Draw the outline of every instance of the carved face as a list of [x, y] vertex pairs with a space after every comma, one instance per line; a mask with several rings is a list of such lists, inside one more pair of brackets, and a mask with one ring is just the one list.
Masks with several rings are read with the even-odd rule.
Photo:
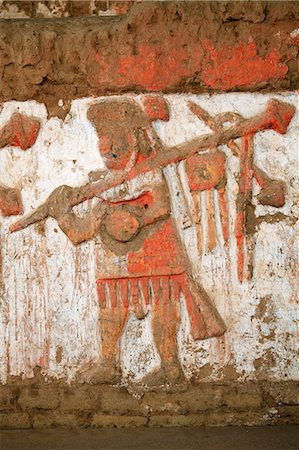
[[131, 100], [117, 100], [111, 99], [91, 106], [87, 114], [88, 118], [94, 125], [97, 131], [99, 138], [99, 150], [103, 158], [107, 168], [113, 170], [118, 170], [126, 168], [129, 163], [133, 160], [134, 164], [134, 155], [137, 151], [136, 140], [135, 133], [141, 127], [149, 126], [150, 122], [139, 105]]
[[150, 144], [146, 130], [152, 129], [152, 122], [156, 120], [169, 120], [168, 106], [164, 99], [156, 96], [149, 96], [144, 99], [144, 110], [136, 101], [129, 99], [109, 99], [93, 105], [89, 108], [87, 116], [96, 128], [100, 140], [99, 150], [103, 158], [107, 168], [113, 170], [121, 170], [135, 163], [138, 151], [145, 157], [148, 157], [150, 152]]
[[111, 133], [100, 137], [100, 144], [99, 149], [104, 161], [107, 168], [113, 170], [118, 170], [123, 169], [128, 166], [129, 162], [134, 163], [136, 156], [137, 149], [136, 144], [136, 139], [134, 134], [129, 134], [127, 131], [123, 130], [116, 133]]

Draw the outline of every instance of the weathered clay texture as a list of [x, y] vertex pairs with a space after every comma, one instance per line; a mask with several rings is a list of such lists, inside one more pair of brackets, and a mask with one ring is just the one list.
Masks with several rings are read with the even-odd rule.
[[[154, 130], [162, 144], [170, 148], [195, 139], [201, 140], [203, 133], [213, 137], [213, 123], [208, 126], [193, 113], [196, 105], [215, 122], [219, 114], [231, 112], [246, 119], [261, 117], [268, 105], [285, 104], [290, 114], [285, 129], [267, 130], [255, 134], [252, 143], [253, 161], [249, 189], [252, 194], [250, 211], [245, 214], [250, 242], [243, 250], [245, 260], [252, 258], [253, 278], [239, 279], [238, 274], [238, 241], [235, 233], [238, 216], [239, 179], [242, 142], [235, 139], [235, 145], [221, 145], [214, 156], [219, 173], [210, 170], [208, 153], [204, 153], [200, 162], [209, 184], [201, 186], [199, 174], [191, 187], [187, 180], [192, 174], [185, 163], [170, 164], [163, 171], [170, 191], [171, 212], [189, 259], [192, 276], [204, 287], [226, 324], [227, 330], [223, 336], [195, 342], [192, 336], [184, 296], [181, 300], [178, 345], [179, 356], [186, 378], [203, 381], [240, 380], [294, 380], [297, 375], [295, 351], [296, 311], [295, 223], [297, 215], [296, 199], [297, 177], [297, 114], [292, 118], [298, 99], [295, 93], [273, 95], [251, 94], [225, 94], [212, 96], [180, 95], [163, 96], [169, 107], [169, 117], [158, 108], [155, 113], [167, 120], [157, 120], [150, 114]], [[31, 377], [35, 367], [39, 366], [45, 377], [87, 380], [93, 367], [101, 367], [101, 331], [98, 321], [101, 313], [96, 292], [96, 270], [124, 265], [121, 254], [110, 261], [101, 239], [89, 239], [75, 247], [52, 218], [10, 235], [9, 228], [16, 218], [2, 218], [1, 237], [4, 281], [1, 332], [4, 345], [1, 349], [1, 381], [6, 382], [9, 375]], [[97, 131], [94, 120], [99, 112], [98, 106], [107, 102], [107, 98], [86, 98], [72, 102], [70, 112], [64, 122], [56, 118], [47, 119], [46, 106], [33, 102], [6, 102], [3, 107], [0, 120], [4, 126], [16, 111], [39, 120], [41, 129], [34, 145], [25, 152], [17, 148], [7, 147], [1, 151], [0, 180], [7, 186], [21, 190], [24, 209], [26, 214], [41, 204], [55, 188], [62, 185], [79, 186], [89, 181], [88, 173], [104, 170], [104, 162], [98, 148], [106, 128]], [[142, 319], [137, 319], [133, 308], [121, 339], [120, 359], [123, 383], [150, 382], [150, 373], [159, 367], [161, 362], [151, 331], [152, 310]], [[115, 102], [134, 102], [149, 111], [148, 96], [114, 96]], [[160, 181], [149, 172], [139, 176], [139, 183], [132, 180], [130, 189], [142, 189], [137, 185], [152, 185]], [[259, 201], [265, 185], [269, 192], [283, 193], [283, 200]], [[88, 200], [74, 208], [77, 217], [83, 217], [94, 204], [94, 200]], [[222, 188], [228, 217], [223, 221], [221, 202]]]
[[[99, 96], [107, 93], [156, 91], [197, 93], [211, 91], [291, 89], [298, 87], [298, 32], [299, 22], [298, 2], [249, 2], [211, 2], [138, 2], [132, 4], [128, 13], [119, 16], [78, 19], [66, 19], [72, 14], [70, 8], [61, 13], [59, 19], [1, 21], [0, 36], [0, 59], [1, 63], [0, 84], [0, 101], [34, 99], [48, 105], [50, 115], [64, 116], [72, 99], [90, 95]], [[39, 5], [43, 3], [45, 9], [62, 10], [69, 2], [24, 2]], [[2, 15], [9, 5], [4, 1]], [[59, 106], [58, 100], [63, 98], [64, 104]], [[81, 2], [72, 2], [80, 9]], [[278, 11], [275, 3], [279, 3], [282, 9]]]

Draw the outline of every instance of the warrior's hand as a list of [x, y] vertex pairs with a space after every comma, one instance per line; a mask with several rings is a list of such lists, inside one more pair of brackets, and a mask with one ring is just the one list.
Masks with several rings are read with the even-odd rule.
[[32, 213], [22, 218], [18, 221], [11, 225], [9, 229], [11, 233], [25, 228], [32, 224], [36, 223], [45, 219], [49, 216], [58, 219], [71, 210], [72, 207], [88, 198], [88, 193], [90, 188], [87, 184], [85, 191], [82, 187], [76, 188], [72, 188], [69, 186], [64, 185], [57, 188], [51, 193], [46, 202], [41, 205]]
[[60, 218], [71, 210], [72, 206], [71, 205], [71, 197], [72, 199], [74, 189], [69, 186], [64, 185], [55, 189], [51, 194], [48, 199], [48, 215], [56, 219], [56, 220]]

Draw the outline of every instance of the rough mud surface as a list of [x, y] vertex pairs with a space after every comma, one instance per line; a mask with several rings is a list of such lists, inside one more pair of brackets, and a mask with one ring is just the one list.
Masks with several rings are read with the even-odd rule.
[[[138, 92], [153, 91], [176, 92], [206, 92], [240, 90], [272, 90], [295, 89], [298, 85], [298, 46], [299, 7], [297, 2], [252, 2], [249, 7], [248, 2], [168, 2], [137, 2], [132, 4], [127, 14], [104, 17], [61, 17], [25, 19], [0, 20], [0, 58], [1, 64], [0, 101], [34, 99], [47, 103], [50, 115], [65, 116], [69, 100], [80, 97], [130, 91]], [[63, 99], [64, 105], [58, 106], [58, 99]]]
[[163, 386], [158, 386], [150, 390], [132, 386], [128, 388], [105, 385], [75, 384], [68, 385], [62, 381], [46, 382], [37, 370], [33, 379], [25, 381], [18, 378], [12, 378], [8, 386], [0, 386], [0, 424], [2, 429], [66, 427], [114, 427], [121, 428], [135, 426], [187, 426], [262, 425], [293, 424], [298, 423], [298, 408], [295, 395], [298, 385], [294, 382], [233, 383], [213, 384], [200, 383], [192, 386], [187, 384]]

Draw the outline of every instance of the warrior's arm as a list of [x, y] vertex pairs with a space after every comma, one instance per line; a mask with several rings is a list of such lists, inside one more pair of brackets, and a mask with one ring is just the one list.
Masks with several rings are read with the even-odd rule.
[[99, 228], [106, 211], [107, 207], [102, 201], [87, 212], [83, 217], [79, 217], [74, 213], [73, 208], [70, 204], [69, 199], [72, 192], [72, 188], [66, 186], [62, 186], [52, 193], [51, 201], [49, 207], [49, 215], [55, 219], [61, 229], [75, 245], [90, 239], [96, 234]]
[[85, 214], [87, 215], [83, 217], [79, 217], [72, 211], [67, 212], [61, 215], [56, 218], [58, 224], [61, 229], [67, 236], [71, 241], [72, 243], [76, 245], [88, 240], [92, 239], [97, 233], [101, 224], [107, 206], [101, 203]]
[[[66, 202], [61, 201], [61, 192], [59, 204], [56, 204], [51, 210], [51, 216], [55, 218], [60, 228], [75, 245], [77, 245], [85, 241], [92, 239], [98, 232], [105, 214], [114, 208], [113, 204], [116, 206], [123, 203], [128, 207], [128, 211], [130, 211], [139, 218], [140, 228], [153, 223], [169, 216], [170, 214], [170, 204], [168, 194], [167, 185], [163, 182], [154, 187], [150, 191], [146, 191], [137, 198], [132, 200], [131, 202], [121, 201], [117, 198], [109, 202], [103, 201], [97, 205], [82, 217], [78, 217], [71, 208], [68, 207]], [[120, 222], [119, 227], [123, 226]]]

